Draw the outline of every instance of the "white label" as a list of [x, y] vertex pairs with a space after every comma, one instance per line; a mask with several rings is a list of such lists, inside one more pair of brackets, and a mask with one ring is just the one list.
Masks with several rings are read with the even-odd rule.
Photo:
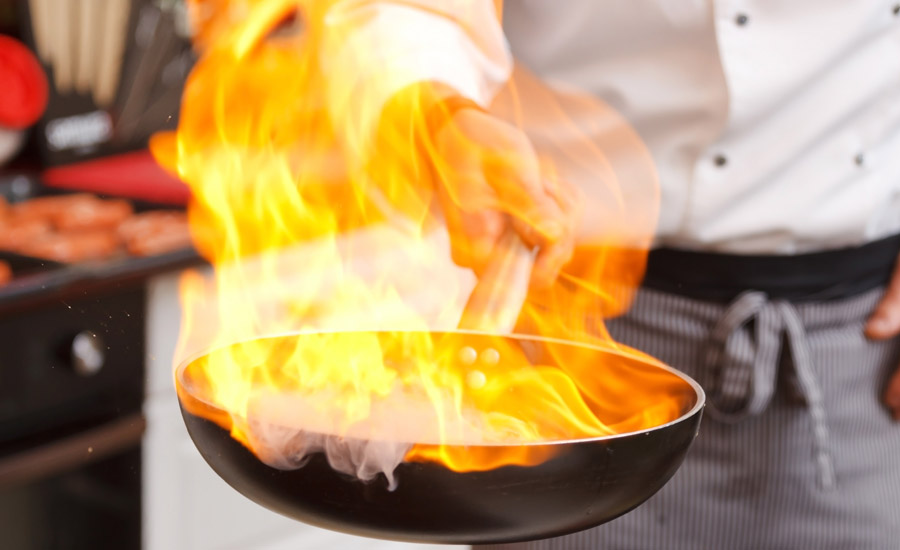
[[88, 113], [52, 120], [47, 124], [45, 134], [50, 149], [54, 151], [76, 148], [89, 147], [108, 141], [112, 136], [112, 122], [109, 114], [104, 111], [96, 111]]

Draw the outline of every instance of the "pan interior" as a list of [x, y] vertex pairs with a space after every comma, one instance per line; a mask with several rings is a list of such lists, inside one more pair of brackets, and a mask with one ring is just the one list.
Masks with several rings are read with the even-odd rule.
[[[458, 444], [492, 445], [542, 445], [618, 437], [663, 427], [690, 415], [702, 406], [704, 397], [698, 384], [686, 376], [648, 357], [623, 347], [602, 347], [531, 336], [509, 335], [500, 336], [462, 331], [427, 333], [372, 332], [381, 344], [385, 361], [402, 370], [410, 350], [403, 342], [417, 341], [425, 335], [432, 344], [435, 357], [454, 357], [461, 363], [488, 361], [493, 370], [521, 367], [523, 362], [561, 369], [579, 380], [585, 380], [580, 388], [594, 397], [589, 401], [593, 412], [607, 424], [619, 427], [615, 433], [600, 437], [561, 437], [550, 440], [501, 442], [459, 441]], [[217, 422], [224, 427], [230, 426], [230, 415], [214, 402], [211, 382], [204, 372], [204, 366], [219, 353], [240, 357], [244, 346], [258, 339], [222, 347], [182, 363], [176, 371], [176, 381], [182, 403], [193, 413]], [[283, 361], [306, 339], [337, 336], [341, 333], [295, 333], [264, 338], [271, 352], [265, 359], [267, 363]], [[441, 441], [425, 439], [415, 427], [415, 417], [427, 419], [428, 415], [422, 408], [406, 415], [403, 423], [412, 427], [380, 439], [394, 440], [398, 438], [413, 443], [437, 444]], [[311, 431], [334, 433], [334, 427], [327, 424], [296, 426], [289, 416], [274, 414], [272, 424], [288, 424]], [[279, 400], [297, 405], [297, 400], [313, 401], [307, 396], [286, 393], [269, 395], [266, 400], [275, 411]], [[665, 404], [670, 410], [660, 417], [663, 421], [652, 422], [647, 417], [654, 404]], [[369, 429], [362, 437], [378, 439], [378, 429]], [[445, 438], [443, 444], [455, 444]], [[338, 338], [334, 342], [338, 346], [342, 340]], [[410, 339], [398, 338], [399, 334]]]

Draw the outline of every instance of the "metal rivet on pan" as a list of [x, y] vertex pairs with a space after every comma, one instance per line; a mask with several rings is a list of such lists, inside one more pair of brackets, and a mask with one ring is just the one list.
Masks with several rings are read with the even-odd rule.
[[727, 159], [724, 155], [720, 154], [717, 154], [713, 159], [715, 166], [720, 167], [724, 167], [727, 163]]
[[469, 387], [473, 389], [479, 389], [483, 387], [486, 383], [486, 375], [482, 371], [478, 370], [472, 370], [467, 374], [466, 378], [466, 382]]
[[466, 365], [470, 365], [474, 364], [477, 359], [478, 355], [475, 349], [471, 347], [466, 346], [459, 350], [459, 360]]
[[480, 357], [482, 362], [488, 365], [497, 365], [500, 359], [500, 355], [498, 351], [492, 348], [488, 348], [481, 352]]
[[749, 19], [747, 15], [745, 14], [738, 14], [735, 19], [736, 24], [740, 26], [744, 26], [748, 24]]

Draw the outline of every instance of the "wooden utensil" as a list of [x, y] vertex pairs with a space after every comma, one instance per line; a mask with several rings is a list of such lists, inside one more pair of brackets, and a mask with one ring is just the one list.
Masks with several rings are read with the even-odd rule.
[[101, 23], [103, 17], [102, 0], [80, 0], [78, 14], [79, 23], [77, 72], [75, 78], [75, 87], [78, 92], [84, 94], [91, 93], [96, 75], [97, 67], [96, 59], [99, 54]]
[[125, 49], [127, 28], [130, 12], [130, 0], [108, 0], [104, 3], [105, 15], [103, 22], [101, 48], [96, 82], [93, 92], [94, 102], [101, 107], [108, 107], [112, 102], [117, 92], [122, 65], [122, 60]]
[[29, 10], [34, 40], [39, 57], [48, 64], [52, 61], [51, 48], [49, 41], [50, 30], [48, 27], [49, 23], [49, 19], [48, 15], [49, 11], [48, 0], [29, 0]]
[[53, 24], [53, 34], [51, 38], [54, 42], [53, 55], [54, 82], [57, 92], [61, 94], [66, 94], [71, 90], [73, 82], [75, 57], [73, 36], [74, 30], [73, 17], [76, 13], [73, 0], [65, 0], [67, 1], [54, 3], [54, 11], [47, 13]]

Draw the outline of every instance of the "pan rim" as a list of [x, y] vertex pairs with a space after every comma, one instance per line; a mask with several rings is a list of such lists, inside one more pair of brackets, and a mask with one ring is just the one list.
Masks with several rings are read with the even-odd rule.
[[553, 441], [531, 441], [513, 444], [495, 443], [484, 443], [468, 445], [458, 444], [445, 444], [449, 447], [522, 447], [567, 445], [608, 441], [621, 438], [645, 435], [679, 424], [693, 417], [705, 407], [706, 395], [701, 385], [690, 376], [674, 368], [651, 356], [639, 357], [631, 356], [616, 348], [609, 348], [589, 343], [550, 337], [512, 333], [493, 333], [475, 330], [455, 329], [426, 331], [422, 330], [377, 330], [360, 329], [356, 330], [321, 330], [276, 332], [212, 347], [207, 350], [189, 354], [176, 365], [174, 375], [176, 387], [185, 391], [194, 399], [214, 409], [230, 415], [232, 413], [188, 391], [182, 382], [182, 376], [187, 366], [199, 359], [226, 348], [243, 343], [266, 339], [293, 337], [304, 335], [314, 335], [348, 333], [424, 332], [447, 334], [466, 334], [501, 337], [517, 340], [524, 340], [569, 345], [621, 356], [664, 370], [684, 381], [693, 389], [696, 396], [696, 402], [688, 411], [669, 422], [638, 431], [633, 431], [586, 438], [551, 440]]

